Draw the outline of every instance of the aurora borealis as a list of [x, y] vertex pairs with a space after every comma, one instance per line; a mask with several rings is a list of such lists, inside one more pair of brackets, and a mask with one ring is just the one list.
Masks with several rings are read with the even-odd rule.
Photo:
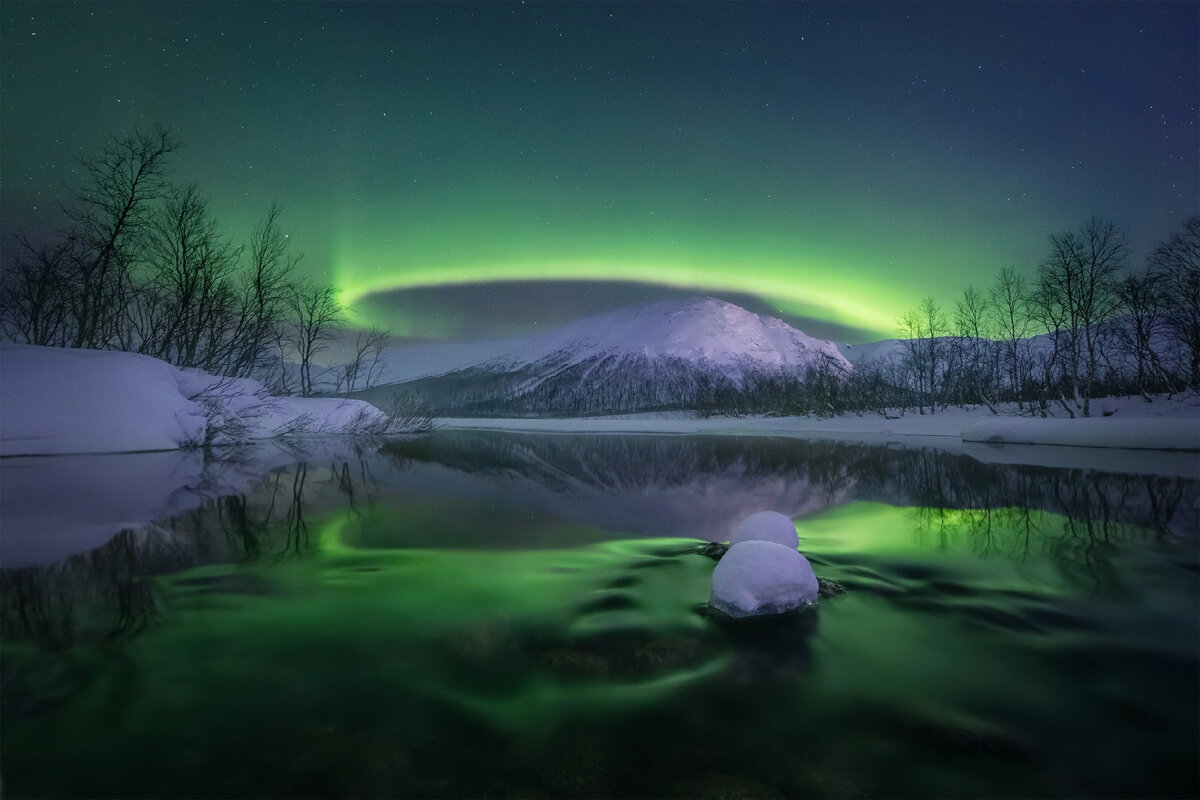
[[243, 239], [275, 199], [307, 272], [339, 286], [361, 322], [378, 322], [407, 337], [434, 338], [516, 332], [604, 307], [681, 292], [712, 294], [787, 318], [809, 333], [861, 341], [895, 334], [894, 320], [928, 293], [949, 304], [969, 282], [985, 286], [1006, 263], [1032, 273], [1049, 235], [1100, 214], [1129, 231], [1137, 259], [1200, 209], [1200, 7], [1195, 3], [842, 4], [606, 3], [4, 3], [0, 8], [0, 175], [4, 253], [18, 229], [37, 235], [61, 223], [62, 186], [79, 180], [75, 159], [95, 153], [107, 136], [163, 124], [186, 144], [172, 159], [174, 178], [199, 183], [226, 229]]

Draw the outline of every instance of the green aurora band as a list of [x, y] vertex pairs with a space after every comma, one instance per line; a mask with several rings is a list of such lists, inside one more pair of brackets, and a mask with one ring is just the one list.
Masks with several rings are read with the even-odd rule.
[[[334, 283], [357, 324], [381, 324], [402, 335], [441, 336], [434, 313], [427, 320], [403, 319], [371, 307], [371, 297], [408, 289], [524, 281], [609, 281], [655, 285], [704, 293], [739, 293], [757, 296], [780, 313], [828, 321], [879, 339], [895, 335], [897, 318], [920, 300], [921, 285], [896, 286], [896, 276], [930, 272], [930, 264], [1002, 263], [1003, 244], [950, 236], [909, 252], [895, 250], [885, 224], [848, 247], [842, 237], [802, 226], [796, 231], [780, 220], [748, 222], [734, 232], [701, 215], [678, 213], [671, 219], [656, 221], [611, 216], [594, 225], [585, 214], [556, 213], [545, 205], [531, 210], [532, 222], [488, 207], [467, 210], [468, 219], [454, 218], [443, 201], [421, 214], [403, 204], [388, 204], [405, 225], [388, 225], [377, 213], [336, 220], [329, 253]], [[947, 296], [964, 288], [942, 283], [936, 293]], [[847, 228], [845, 220], [830, 227]]]
[[351, 306], [374, 293], [407, 289], [476, 283], [536, 280], [610, 280], [643, 283], [699, 290], [748, 292], [770, 300], [782, 310], [800, 316], [815, 316], [849, 326], [884, 333], [890, 330], [895, 315], [852, 300], [835, 292], [796, 283], [783, 274], [783, 268], [750, 273], [707, 265], [695, 266], [600, 261], [590, 262], [534, 262], [499, 264], [472, 264], [455, 267], [431, 267], [388, 274], [382, 272], [375, 278], [355, 278], [350, 270], [341, 265], [339, 285], [344, 302]]

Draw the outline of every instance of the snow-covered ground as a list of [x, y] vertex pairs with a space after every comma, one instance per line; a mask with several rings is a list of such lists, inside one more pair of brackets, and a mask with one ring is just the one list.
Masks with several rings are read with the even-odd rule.
[[[135, 354], [36, 347], [0, 344], [0, 455], [126, 452], [173, 449], [206, 442], [218, 444], [297, 433], [353, 433], [382, 414], [363, 400], [270, 398], [256, 381], [223, 379]], [[1111, 398], [1093, 401], [1093, 418], [1034, 418], [1011, 412], [995, 415], [984, 408], [954, 409], [923, 415], [910, 412], [893, 419], [876, 414], [848, 415], [832, 418], [800, 417], [695, 418], [683, 414], [561, 419], [443, 419], [442, 427], [576, 433], [642, 433], [755, 435], [825, 438], [959, 448], [986, 460], [1092, 467], [1117, 456], [1095, 453], [1096, 448], [1121, 449], [1121, 463], [1144, 462], [1152, 469], [1170, 459], [1188, 474], [1194, 474], [1200, 445], [1200, 397], [1193, 395], [1169, 399]], [[1012, 445], [1053, 446], [1053, 451]]]
[[1072, 467], [1087, 467], [1196, 477], [1200, 471], [1200, 395], [1156, 399], [1150, 403], [1139, 397], [1107, 398], [1093, 401], [1093, 418], [1021, 416], [1014, 407], [995, 415], [984, 407], [951, 409], [923, 415], [911, 412], [893, 419], [876, 414], [846, 415], [830, 418], [794, 417], [695, 418], [680, 414], [642, 415], [569, 419], [485, 419], [451, 418], [439, 420], [440, 427], [554, 433], [627, 433], [644, 434], [763, 435], [809, 439], [822, 438], [873, 443], [895, 443], [960, 450], [982, 461]]
[[382, 411], [361, 400], [270, 397], [256, 380], [219, 378], [196, 370], [182, 370], [160, 360], [131, 353], [41, 347], [0, 344], [0, 456], [81, 453], [104, 453], [166, 450], [207, 443], [218, 445], [295, 433], [352, 433], [383, 419]]
[[859, 440], [891, 439], [897, 437], [942, 437], [992, 443], [1022, 443], [1171, 450], [1200, 450], [1200, 397], [1193, 395], [1174, 399], [1159, 398], [1149, 403], [1140, 398], [1107, 398], [1093, 401], [1094, 417], [1072, 419], [1061, 416], [1044, 418], [1024, 416], [1009, 408], [996, 415], [983, 407], [953, 408], [927, 415], [910, 411], [893, 419], [877, 414], [850, 414], [833, 417], [725, 417], [697, 418], [682, 414], [613, 416], [563, 419], [492, 419], [450, 418], [439, 420], [443, 427], [551, 432], [632, 433], [814, 435]]

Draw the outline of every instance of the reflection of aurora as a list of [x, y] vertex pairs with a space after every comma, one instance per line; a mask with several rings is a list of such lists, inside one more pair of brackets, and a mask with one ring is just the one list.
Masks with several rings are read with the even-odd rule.
[[[317, 458], [277, 469], [252, 490], [230, 494], [54, 565], [0, 571], [5, 649], [5, 783], [20, 794], [165, 794], [182, 779], [191, 791], [211, 795], [491, 796], [520, 786], [553, 796], [702, 796], [768, 779], [789, 796], [830, 795], [857, 779], [862, 795], [919, 794], [932, 770], [962, 796], [1088, 794], [1096, 752], [1117, 736], [1125, 758], [1105, 760], [1104, 786], [1170, 796], [1194, 771], [1195, 621], [1195, 481], [983, 464], [941, 452], [788, 440], [644, 436], [552, 436], [441, 432], [423, 440], [396, 441], [358, 458]], [[766, 505], [792, 512], [814, 570], [848, 589], [810, 614], [764, 628], [725, 629], [700, 615], [714, 565], [684, 536], [728, 530], [725, 519]], [[1110, 689], [1098, 696], [1079, 685], [1080, 670], [1104, 663]], [[85, 710], [110, 733], [100, 740], [70, 722]], [[1130, 707], [1155, 721], [1149, 733], [1122, 716]], [[812, 731], [803, 758], [795, 759], [796, 731]], [[56, 748], [46, 748], [44, 730], [57, 730]]]
[[[771, 507], [797, 519], [802, 537], [818, 537], [823, 552], [814, 563], [836, 564], [932, 549], [978, 555], [1049, 558], [1081, 582], [1115, 579], [1105, 565], [1105, 550], [1120, 540], [1195, 535], [1200, 481], [982, 463], [966, 456], [925, 449], [893, 449], [870, 445], [765, 438], [585, 435], [561, 436], [462, 431], [388, 442], [377, 452], [331, 451], [318, 463], [298, 463], [275, 471], [251, 491], [213, 499], [196, 510], [162, 520], [141, 533], [124, 532], [103, 547], [48, 567], [3, 570], [5, 631], [26, 630], [71, 639], [74, 624], [135, 633], [157, 608], [137, 576], [176, 572], [204, 563], [257, 561], [293, 557], [321, 548], [385, 550], [395, 548], [571, 548], [632, 536], [724, 540], [737, 522], [755, 511]], [[98, 595], [116, 600], [114, 614], [79, 614], [75, 602]], [[13, 603], [45, 612], [32, 620]], [[31, 597], [56, 597], [49, 605]]]

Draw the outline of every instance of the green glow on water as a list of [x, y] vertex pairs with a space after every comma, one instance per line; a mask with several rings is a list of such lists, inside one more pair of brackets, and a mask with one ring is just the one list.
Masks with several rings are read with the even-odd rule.
[[[383, 504], [371, 524], [341, 511], [310, 522], [310, 547], [300, 554], [205, 566], [157, 578], [164, 615], [143, 634], [122, 644], [77, 646], [65, 656], [6, 641], [6, 698], [3, 747], [5, 780], [16, 795], [128, 794], [132, 777], [143, 795], [467, 795], [517, 793], [555, 795], [685, 794], [724, 791], [830, 795], [922, 789], [932, 795], [1061, 794], [1056, 769], [1096, 776], [1097, 785], [1132, 786], [1122, 762], [1179, 769], [1196, 724], [1179, 713], [1196, 694], [1186, 662], [1197, 615], [1168, 590], [1149, 531], [1116, 531], [1108, 555], [1134, 578], [1114, 584], [1070, 570], [1072, 527], [1066, 517], [1040, 512], [938, 510], [856, 502], [796, 521], [802, 546], [819, 576], [844, 582], [847, 593], [822, 602], [812, 625], [726, 630], [697, 612], [707, 599], [713, 560], [684, 552], [691, 539], [595, 539], [601, 532], [579, 524], [540, 522], [536, 548], [383, 546], [376, 529], [388, 529], [402, 511]], [[1127, 761], [1116, 758], [1114, 732], [1130, 702], [1175, 736], [1121, 742]], [[1091, 688], [1079, 685], [1077, 669], [1096, 653], [1117, 652], [1108, 681]], [[418, 528], [438, 523], [431, 505], [397, 539], [421, 544]], [[963, 730], [996, 752], [949, 746]]]

